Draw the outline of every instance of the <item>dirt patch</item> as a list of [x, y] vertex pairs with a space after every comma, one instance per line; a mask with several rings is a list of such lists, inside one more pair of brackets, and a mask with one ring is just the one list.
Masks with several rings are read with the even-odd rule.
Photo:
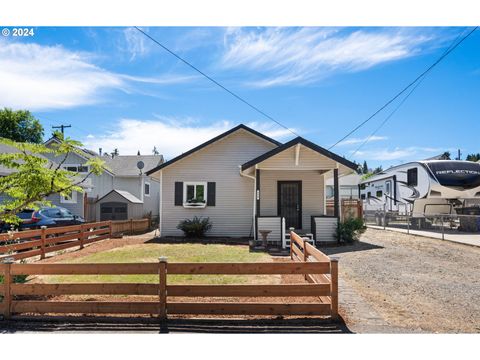
[[[339, 273], [340, 278], [370, 305], [375, 313], [380, 315], [387, 324], [412, 332], [480, 332], [480, 255], [480, 249], [469, 246], [416, 236], [380, 230], [369, 229], [361, 236], [361, 242], [350, 246], [321, 249], [328, 254], [340, 256]], [[355, 300], [343, 298], [340, 292], [340, 305], [349, 325], [360, 325], [357, 321], [368, 321], [368, 317], [355, 312]]]

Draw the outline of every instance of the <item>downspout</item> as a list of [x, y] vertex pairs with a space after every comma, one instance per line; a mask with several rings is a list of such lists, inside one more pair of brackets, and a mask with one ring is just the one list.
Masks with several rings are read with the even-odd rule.
[[242, 172], [241, 165], [239, 165], [239, 171], [240, 175], [254, 180], [253, 195], [253, 212], [252, 216], [253, 226], [254, 240], [257, 240], [257, 236], [255, 220], [256, 208], [256, 177], [254, 176], [248, 175]]

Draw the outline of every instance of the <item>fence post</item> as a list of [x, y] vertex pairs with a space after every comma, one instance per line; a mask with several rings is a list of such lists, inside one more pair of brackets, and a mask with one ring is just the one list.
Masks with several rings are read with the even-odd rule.
[[332, 319], [337, 319], [338, 317], [338, 261], [338, 257], [330, 257], [330, 261], [331, 285], [331, 290], [330, 288], [331, 296], [331, 313]]
[[386, 227], [386, 211], [384, 208], [383, 219], [383, 228], [385, 231]]
[[46, 242], [46, 231], [47, 227], [45, 226], [41, 226], [41, 252], [40, 259], [45, 259], [45, 255], [46, 251], [45, 252]]
[[11, 286], [12, 280], [11, 269], [11, 265], [14, 263], [13, 258], [5, 258], [3, 262], [6, 266], [5, 268], [4, 279], [4, 286], [5, 290], [3, 302], [4, 304], [4, 313], [3, 315], [6, 320], [10, 319], [11, 315], [11, 299], [12, 301], [11, 292]]
[[134, 218], [130, 219], [130, 235], [133, 235], [133, 219]]
[[444, 227], [444, 218], [442, 214], [441, 218], [442, 226], [442, 240], [445, 240]]
[[293, 262], [293, 248], [292, 231], [290, 231], [290, 257]]
[[112, 220], [110, 220], [109, 223], [108, 228], [109, 226], [109, 238], [112, 238]]
[[159, 313], [159, 318], [162, 322], [167, 320], [167, 264], [168, 260], [167, 257], [159, 257], [159, 306], [160, 304]]
[[80, 242], [80, 249], [82, 249], [84, 248], [85, 234], [85, 229], [83, 224], [82, 223], [80, 230], [80, 234], [79, 238]]
[[[308, 242], [307, 240], [303, 240], [303, 261], [306, 262], [307, 262], [308, 258], [308, 256], [306, 244]], [[307, 274], [304, 274], [304, 279], [307, 280]]]

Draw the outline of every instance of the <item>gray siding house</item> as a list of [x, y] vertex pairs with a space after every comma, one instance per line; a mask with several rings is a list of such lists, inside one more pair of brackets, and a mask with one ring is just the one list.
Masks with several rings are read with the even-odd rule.
[[259, 238], [258, 230], [270, 230], [269, 241], [281, 243], [284, 248], [287, 244], [289, 228], [295, 228], [298, 232], [308, 234], [318, 241], [332, 241], [339, 213], [339, 201], [338, 191], [335, 192], [336, 213], [333, 217], [326, 217], [325, 194], [326, 179], [333, 178], [338, 190], [338, 177], [349, 174], [357, 168], [355, 164], [305, 139], [298, 137], [284, 144], [278, 142], [242, 124], [181, 155], [150, 170], [146, 174], [158, 180], [160, 188], [159, 217], [160, 236], [180, 236], [184, 234], [176, 228], [180, 221], [194, 216], [209, 217], [213, 225], [208, 236], [247, 237]]
[[[112, 220], [123, 220], [129, 218], [141, 218], [146, 215], [158, 216], [159, 188], [158, 181], [146, 175], [146, 171], [163, 163], [163, 156], [159, 155], [113, 156], [108, 155], [100, 158], [105, 161], [105, 170], [99, 175], [90, 175], [82, 185], [86, 191], [82, 194], [73, 192], [71, 196], [66, 198], [56, 194], [49, 198], [54, 204], [68, 209], [73, 213], [81, 216], [89, 221]], [[69, 170], [77, 172], [81, 175], [89, 172], [86, 162], [93, 157], [97, 157], [101, 155], [86, 149], [81, 149], [80, 153], [70, 153], [66, 159], [54, 157], [50, 154], [44, 154], [47, 158]], [[112, 201], [107, 195], [111, 197], [114, 190], [127, 196], [117, 201]], [[56, 143], [60, 143], [59, 139], [53, 137], [45, 142], [46, 147]], [[137, 167], [140, 161], [144, 164], [142, 171]], [[127, 211], [122, 211], [126, 207]]]

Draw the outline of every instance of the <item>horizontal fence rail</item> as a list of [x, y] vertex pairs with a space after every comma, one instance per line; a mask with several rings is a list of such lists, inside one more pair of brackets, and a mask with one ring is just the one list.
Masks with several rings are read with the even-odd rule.
[[[0, 294], [4, 297], [0, 307], [5, 318], [10, 318], [12, 314], [141, 314], [158, 315], [161, 320], [166, 320], [168, 315], [279, 315], [326, 316], [337, 317], [338, 309], [337, 263], [292, 232], [292, 262], [248, 263], [168, 263], [164, 257], [157, 263], [78, 264], [28, 264], [6, 263], [0, 265], [0, 274], [4, 275], [4, 284], [0, 284]], [[207, 274], [218, 275], [269, 275], [280, 274], [303, 275], [307, 281], [291, 284], [276, 284], [180, 285], [168, 283], [168, 275], [203, 275]], [[14, 277], [21, 275], [136, 275], [139, 274], [158, 275], [158, 283], [151, 283], [14, 283]], [[123, 295], [128, 297], [118, 301], [98, 301], [94, 298], [84, 301], [57, 301], [51, 297], [70, 295]], [[127, 296], [152, 296], [152, 301], [138, 301]], [[229, 298], [229, 301], [211, 301], [211, 298]], [[282, 302], [274, 302], [274, 298], [281, 298]], [[285, 299], [292, 299], [292, 302], [285, 303]], [[297, 300], [306, 297], [310, 300]]]
[[44, 228], [36, 230], [23, 231], [0, 234], [0, 259], [10, 258], [17, 260], [38, 256], [43, 259], [47, 253], [54, 252], [78, 246], [81, 250], [87, 244], [109, 238], [111, 237], [111, 221], [102, 221], [104, 222], [89, 223], [78, 225], [58, 227]]

